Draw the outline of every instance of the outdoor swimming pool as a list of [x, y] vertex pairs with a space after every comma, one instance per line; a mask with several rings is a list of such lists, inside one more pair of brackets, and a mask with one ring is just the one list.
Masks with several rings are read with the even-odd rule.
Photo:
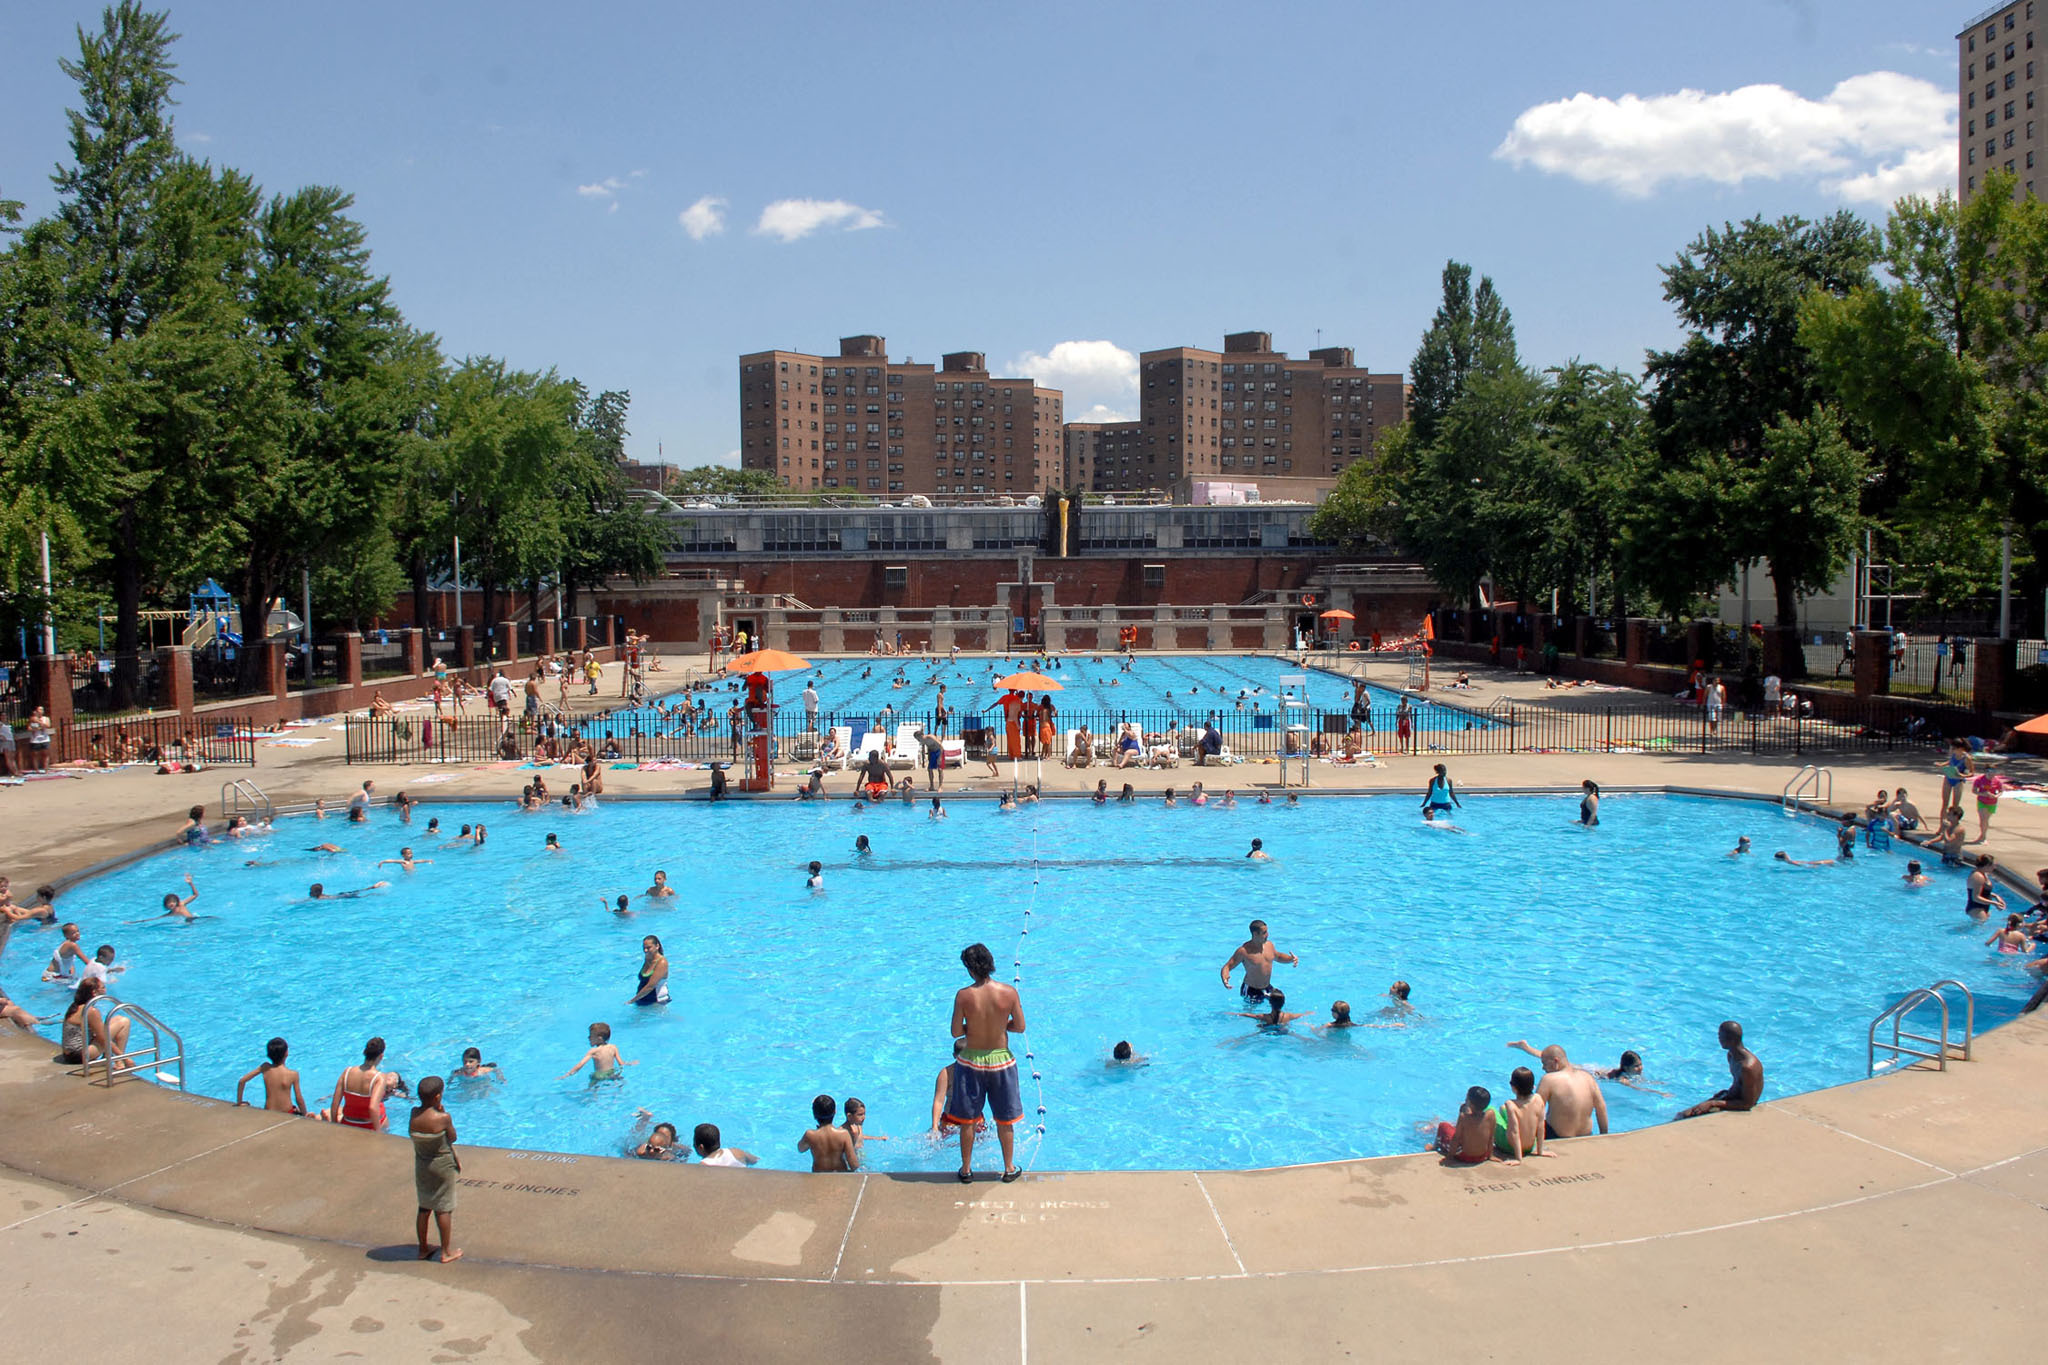
[[[282, 1033], [318, 1105], [372, 1032], [389, 1040], [388, 1065], [411, 1077], [452, 1070], [466, 1044], [504, 1066], [504, 1084], [453, 1092], [451, 1107], [464, 1142], [592, 1153], [617, 1152], [641, 1106], [682, 1129], [707, 1120], [770, 1165], [793, 1168], [814, 1093], [866, 1100], [875, 1168], [949, 1170], [955, 1156], [923, 1139], [964, 944], [986, 941], [1004, 979], [1020, 974], [1028, 1020], [1027, 1113], [1043, 1101], [1045, 1136], [1022, 1143], [1020, 1161], [1042, 1169], [1258, 1167], [1419, 1149], [1418, 1123], [1452, 1114], [1469, 1084], [1506, 1094], [1513, 1038], [1565, 1043], [1576, 1060], [1611, 1066], [1624, 1047], [1641, 1051], [1659, 1096], [1607, 1085], [1616, 1128], [1655, 1124], [1726, 1083], [1714, 1026], [1737, 1017], [1768, 1070], [1768, 1099], [1862, 1077], [1869, 1019], [1908, 988], [1953, 975], [1977, 992], [1980, 1029], [2014, 1016], [2031, 980], [1963, 915], [1960, 875], [1916, 891], [1900, 883], [1905, 854], [1862, 854], [1849, 866], [1794, 869], [1769, 855], [1829, 856], [1831, 829], [1758, 802], [1614, 794], [1594, 831], [1575, 826], [1575, 798], [1489, 797], [1467, 801], [1456, 832], [1421, 827], [1414, 797], [1310, 797], [1300, 806], [1116, 807], [1062, 799], [1011, 816], [963, 799], [938, 823], [919, 804], [853, 812], [850, 803], [612, 803], [585, 816], [523, 815], [502, 804], [422, 805], [409, 828], [381, 808], [364, 827], [292, 816], [271, 837], [153, 856], [78, 886], [61, 903], [88, 945], [113, 941], [130, 967], [118, 989], [185, 1034], [195, 1091], [224, 1097]], [[1217, 973], [1256, 915], [1301, 963], [1277, 969], [1290, 1006], [1322, 1016], [1341, 997], [1367, 1027], [1341, 1033], [1257, 1028]], [[0, 978], [18, 1002], [54, 1020], [69, 992], [37, 981], [58, 934], [36, 929], [8, 943]], [[617, 1084], [564, 1079], [593, 1020], [607, 1020], [631, 1067]], [[675, 973], [668, 1007], [627, 1007], [644, 933], [662, 937]], [[197, 924], [141, 923], [190, 872], [201, 891]], [[435, 850], [424, 825], [489, 821], [483, 849]], [[395, 885], [359, 900], [311, 903], [305, 886], [359, 887], [383, 875]], [[1413, 1014], [1381, 1016], [1382, 993], [1397, 976], [1414, 984]], [[433, 863], [410, 874], [372, 865], [408, 843]], [[682, 891], [661, 909], [640, 898], [659, 867]], [[1138, 1069], [1103, 1065], [1119, 1038], [1150, 1059]], [[826, 863], [826, 892], [804, 890], [808, 859]], [[624, 891], [638, 913], [620, 920], [600, 902]], [[1751, 858], [1725, 856], [1741, 833], [1756, 840]], [[849, 856], [858, 833], [876, 847], [864, 864]], [[1243, 859], [1258, 836], [1276, 861]], [[347, 851], [325, 856], [301, 851], [329, 839]], [[540, 852], [551, 830], [567, 851]]]
[[[902, 720], [930, 718], [943, 684], [955, 734], [962, 721], [982, 712], [997, 729], [1003, 714], [992, 705], [1003, 694], [990, 685], [996, 679], [1024, 668], [1044, 671], [1063, 685], [1053, 698], [1061, 714], [1098, 724], [1105, 716], [1197, 724], [1214, 713], [1226, 729], [1244, 729], [1264, 718], [1277, 727], [1300, 721], [1313, 726], [1315, 712], [1346, 713], [1352, 702], [1353, 678], [1267, 656], [1135, 656], [1127, 673], [1119, 656], [1063, 655], [1050, 663], [1028, 656], [967, 656], [952, 662], [943, 657], [822, 660], [813, 670], [776, 675], [776, 695], [785, 716], [801, 716], [803, 686], [810, 680], [819, 694], [821, 714], [871, 721], [888, 707]], [[1492, 727], [1497, 723], [1472, 709], [1411, 697], [1417, 731]], [[1378, 682], [1369, 682], [1375, 728], [1391, 732], [1400, 693], [1380, 683], [1400, 684], [1406, 675], [1397, 665], [1377, 664]], [[700, 695], [719, 712], [730, 699], [723, 690], [672, 694], [668, 701]], [[617, 712], [621, 716], [650, 716], [650, 712]]]

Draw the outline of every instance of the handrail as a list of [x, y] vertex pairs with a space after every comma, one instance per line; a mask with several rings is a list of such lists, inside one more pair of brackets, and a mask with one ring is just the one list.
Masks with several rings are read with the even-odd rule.
[[1789, 813], [1797, 809], [1810, 786], [1813, 790], [1813, 800], [1818, 804], [1832, 804], [1832, 769], [1808, 764], [1801, 767], [1785, 785], [1781, 793], [1781, 807]]
[[260, 814], [265, 823], [275, 819], [275, 808], [267, 794], [249, 778], [236, 777], [225, 782], [221, 789], [221, 808], [224, 818], [231, 819], [242, 812], [244, 799], [248, 801], [248, 810]]
[[[118, 1054], [109, 1052], [96, 1059], [84, 1062], [71, 1073], [91, 1080], [93, 1067], [101, 1067], [102, 1074], [98, 1083], [111, 1087], [117, 1075], [132, 1076], [140, 1073], [139, 1059], [148, 1058], [147, 1066], [159, 1082], [164, 1082], [163, 1067], [176, 1064], [176, 1075], [170, 1082], [182, 1092], [185, 1088], [184, 1062], [182, 1036], [143, 1007], [132, 1002], [120, 1002], [102, 1016], [111, 1044], [111, 1026], [114, 1019], [123, 1014], [150, 1029], [151, 1041], [147, 1048], [133, 1048]], [[168, 1035], [175, 1050], [167, 1057], [163, 1051], [163, 1039]]]
[[[1882, 1045], [1896, 1058], [1905, 1057], [1936, 1061], [1939, 1069], [1945, 1071], [1949, 1059], [1958, 1052], [1958, 1045], [1950, 1040], [1951, 1014], [1949, 1000], [1943, 988], [1952, 986], [1962, 992], [1965, 1011], [1965, 1030], [1960, 1047], [1960, 1059], [1972, 1060], [1974, 1031], [1974, 997], [1967, 986], [1955, 979], [1944, 979], [1927, 987], [1915, 988], [1881, 1012], [1872, 1020], [1867, 1037], [1866, 1075], [1875, 1075], [1875, 1050]], [[1941, 1015], [1941, 1032], [1937, 1037], [1904, 1031], [1904, 1021], [1913, 1011], [1930, 1002], [1938, 1005]], [[1892, 1023], [1892, 1039], [1887, 1044], [1878, 1040], [1879, 1029], [1888, 1020]], [[1908, 1043], [1922, 1043], [1933, 1047], [1933, 1052], [1913, 1047]]]

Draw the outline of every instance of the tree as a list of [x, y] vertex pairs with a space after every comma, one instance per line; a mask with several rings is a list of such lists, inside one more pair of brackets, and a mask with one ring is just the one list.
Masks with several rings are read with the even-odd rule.
[[789, 488], [772, 471], [716, 465], [703, 465], [698, 467], [670, 469], [666, 476], [664, 492], [673, 497], [687, 497], [778, 494], [790, 492]]
[[1498, 372], [1518, 363], [1511, 316], [1488, 277], [1482, 277], [1476, 293], [1471, 289], [1471, 266], [1448, 260], [1442, 274], [1442, 301], [1411, 362], [1412, 395], [1409, 420], [1420, 440], [1430, 442], [1473, 373]]
[[[1648, 368], [1658, 457], [1645, 469], [1628, 542], [1634, 575], [1667, 607], [1728, 582], [1741, 562], [1769, 560], [1779, 626], [1796, 626], [1799, 596], [1828, 581], [1844, 560], [1856, 523], [1864, 462], [1844, 437], [1838, 416], [1821, 411], [1829, 394], [1799, 339], [1800, 305], [1815, 291], [1842, 296], [1868, 282], [1875, 244], [1867, 227], [1846, 211], [1814, 223], [1795, 217], [1710, 228], [1664, 269], [1665, 293], [1689, 333], [1677, 350], [1650, 354]], [[1824, 482], [1789, 491], [1772, 482], [1773, 472], [1792, 469]]]
[[[240, 605], [245, 637], [261, 632], [271, 600], [304, 570], [332, 565], [343, 571], [327, 581], [344, 589], [353, 618], [393, 575], [373, 571], [366, 546], [391, 553], [387, 526], [401, 461], [414, 445], [432, 351], [412, 337], [388, 297], [388, 281], [370, 273], [365, 231], [346, 214], [353, 198], [339, 189], [315, 186], [273, 199], [261, 214], [248, 306], [266, 361], [278, 379], [277, 439], [265, 445], [241, 479], [230, 512], [241, 533]], [[253, 689], [261, 684], [261, 658], [248, 650], [242, 657], [242, 684]]]
[[[1488, 278], [1470, 290], [1470, 267], [1452, 260], [1443, 271], [1444, 299], [1411, 364], [1415, 395], [1408, 421], [1381, 438], [1376, 462], [1348, 467], [1311, 522], [1314, 532], [1355, 548], [1392, 543], [1421, 560], [1448, 592], [1469, 598], [1492, 569], [1501, 524], [1513, 518], [1507, 482], [1495, 484], [1495, 496], [1484, 500], [1478, 495], [1486, 474], [1504, 474], [1510, 454], [1533, 436], [1536, 394], [1542, 385], [1519, 366], [1510, 314]], [[1482, 500], [1495, 519], [1481, 526]]]
[[2048, 315], [2048, 208], [2030, 196], [2015, 200], [2012, 175], [1995, 171], [1967, 206], [1945, 192], [1934, 200], [1913, 196], [1896, 204], [1882, 235], [1886, 279], [1870, 281], [1842, 295], [1809, 295], [1800, 312], [1800, 338], [1849, 417], [1902, 459], [1887, 471], [1884, 511], [1918, 588], [1944, 610], [1988, 586], [1997, 572], [1995, 545], [2003, 528], [2012, 526], [2029, 541], [2021, 559], [2038, 563], [2048, 552], [2048, 473], [2042, 454], [2048, 433]]
[[659, 574], [670, 538], [668, 529], [626, 482], [621, 472], [630, 394], [624, 391], [604, 391], [579, 403], [576, 420], [579, 438], [556, 474], [557, 494], [563, 510], [565, 541], [558, 567], [568, 615], [579, 616], [579, 589], [601, 587], [610, 576], [627, 575], [637, 583]]

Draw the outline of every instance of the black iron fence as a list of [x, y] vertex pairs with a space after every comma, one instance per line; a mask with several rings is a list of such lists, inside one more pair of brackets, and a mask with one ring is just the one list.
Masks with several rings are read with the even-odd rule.
[[[1963, 708], [1920, 709], [1917, 718], [1883, 705], [1829, 705], [1827, 714], [1729, 710], [1714, 718], [1701, 707], [1670, 703], [1562, 708], [1498, 704], [1486, 711], [1429, 703], [1411, 708], [1405, 732], [1396, 706], [1377, 705], [1362, 713], [1297, 709], [1288, 713], [1131, 711], [1058, 713], [1045, 759], [1085, 756], [1090, 766], [1117, 763], [1133, 739], [1141, 762], [1193, 759], [1209, 722], [1227, 754], [1247, 761], [1301, 753], [1332, 757], [1403, 752], [1461, 755], [1566, 753], [1803, 754], [1938, 746], [1948, 737], [1980, 734], [1988, 722]], [[560, 757], [580, 738], [611, 761], [735, 762], [741, 759], [746, 721], [728, 706], [713, 710], [633, 711], [526, 719], [473, 713], [440, 718], [424, 711], [385, 717], [350, 716], [344, 724], [349, 763], [504, 762]], [[813, 763], [827, 747], [855, 755], [875, 745], [907, 755], [912, 727], [962, 742], [967, 760], [1010, 752], [1001, 718], [943, 722], [929, 712], [821, 714], [814, 727], [801, 709], [780, 706], [770, 727], [775, 763]], [[1036, 755], [1041, 747], [1031, 734], [1019, 734], [1019, 748]]]
[[57, 726], [53, 738], [53, 762], [83, 761], [111, 766], [127, 763], [200, 764], [208, 766], [254, 766], [256, 742], [251, 722], [245, 717], [208, 716], [190, 719], [173, 714], [74, 722]]

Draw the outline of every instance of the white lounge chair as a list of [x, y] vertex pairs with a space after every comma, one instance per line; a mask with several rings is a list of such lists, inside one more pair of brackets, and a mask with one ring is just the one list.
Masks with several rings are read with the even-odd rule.
[[843, 770], [848, 764], [851, 748], [851, 726], [836, 726], [829, 729], [829, 737], [837, 747], [837, 757], [824, 766], [837, 770]]
[[916, 737], [915, 732], [918, 727], [911, 723], [903, 723], [898, 725], [894, 742], [887, 751], [886, 756], [891, 769], [919, 767], [923, 761], [923, 742]]
[[852, 764], [857, 767], [864, 766], [868, 755], [873, 752], [883, 753], [886, 761], [889, 751], [887, 736], [879, 731], [869, 731], [862, 739], [858, 748], [853, 752]]

